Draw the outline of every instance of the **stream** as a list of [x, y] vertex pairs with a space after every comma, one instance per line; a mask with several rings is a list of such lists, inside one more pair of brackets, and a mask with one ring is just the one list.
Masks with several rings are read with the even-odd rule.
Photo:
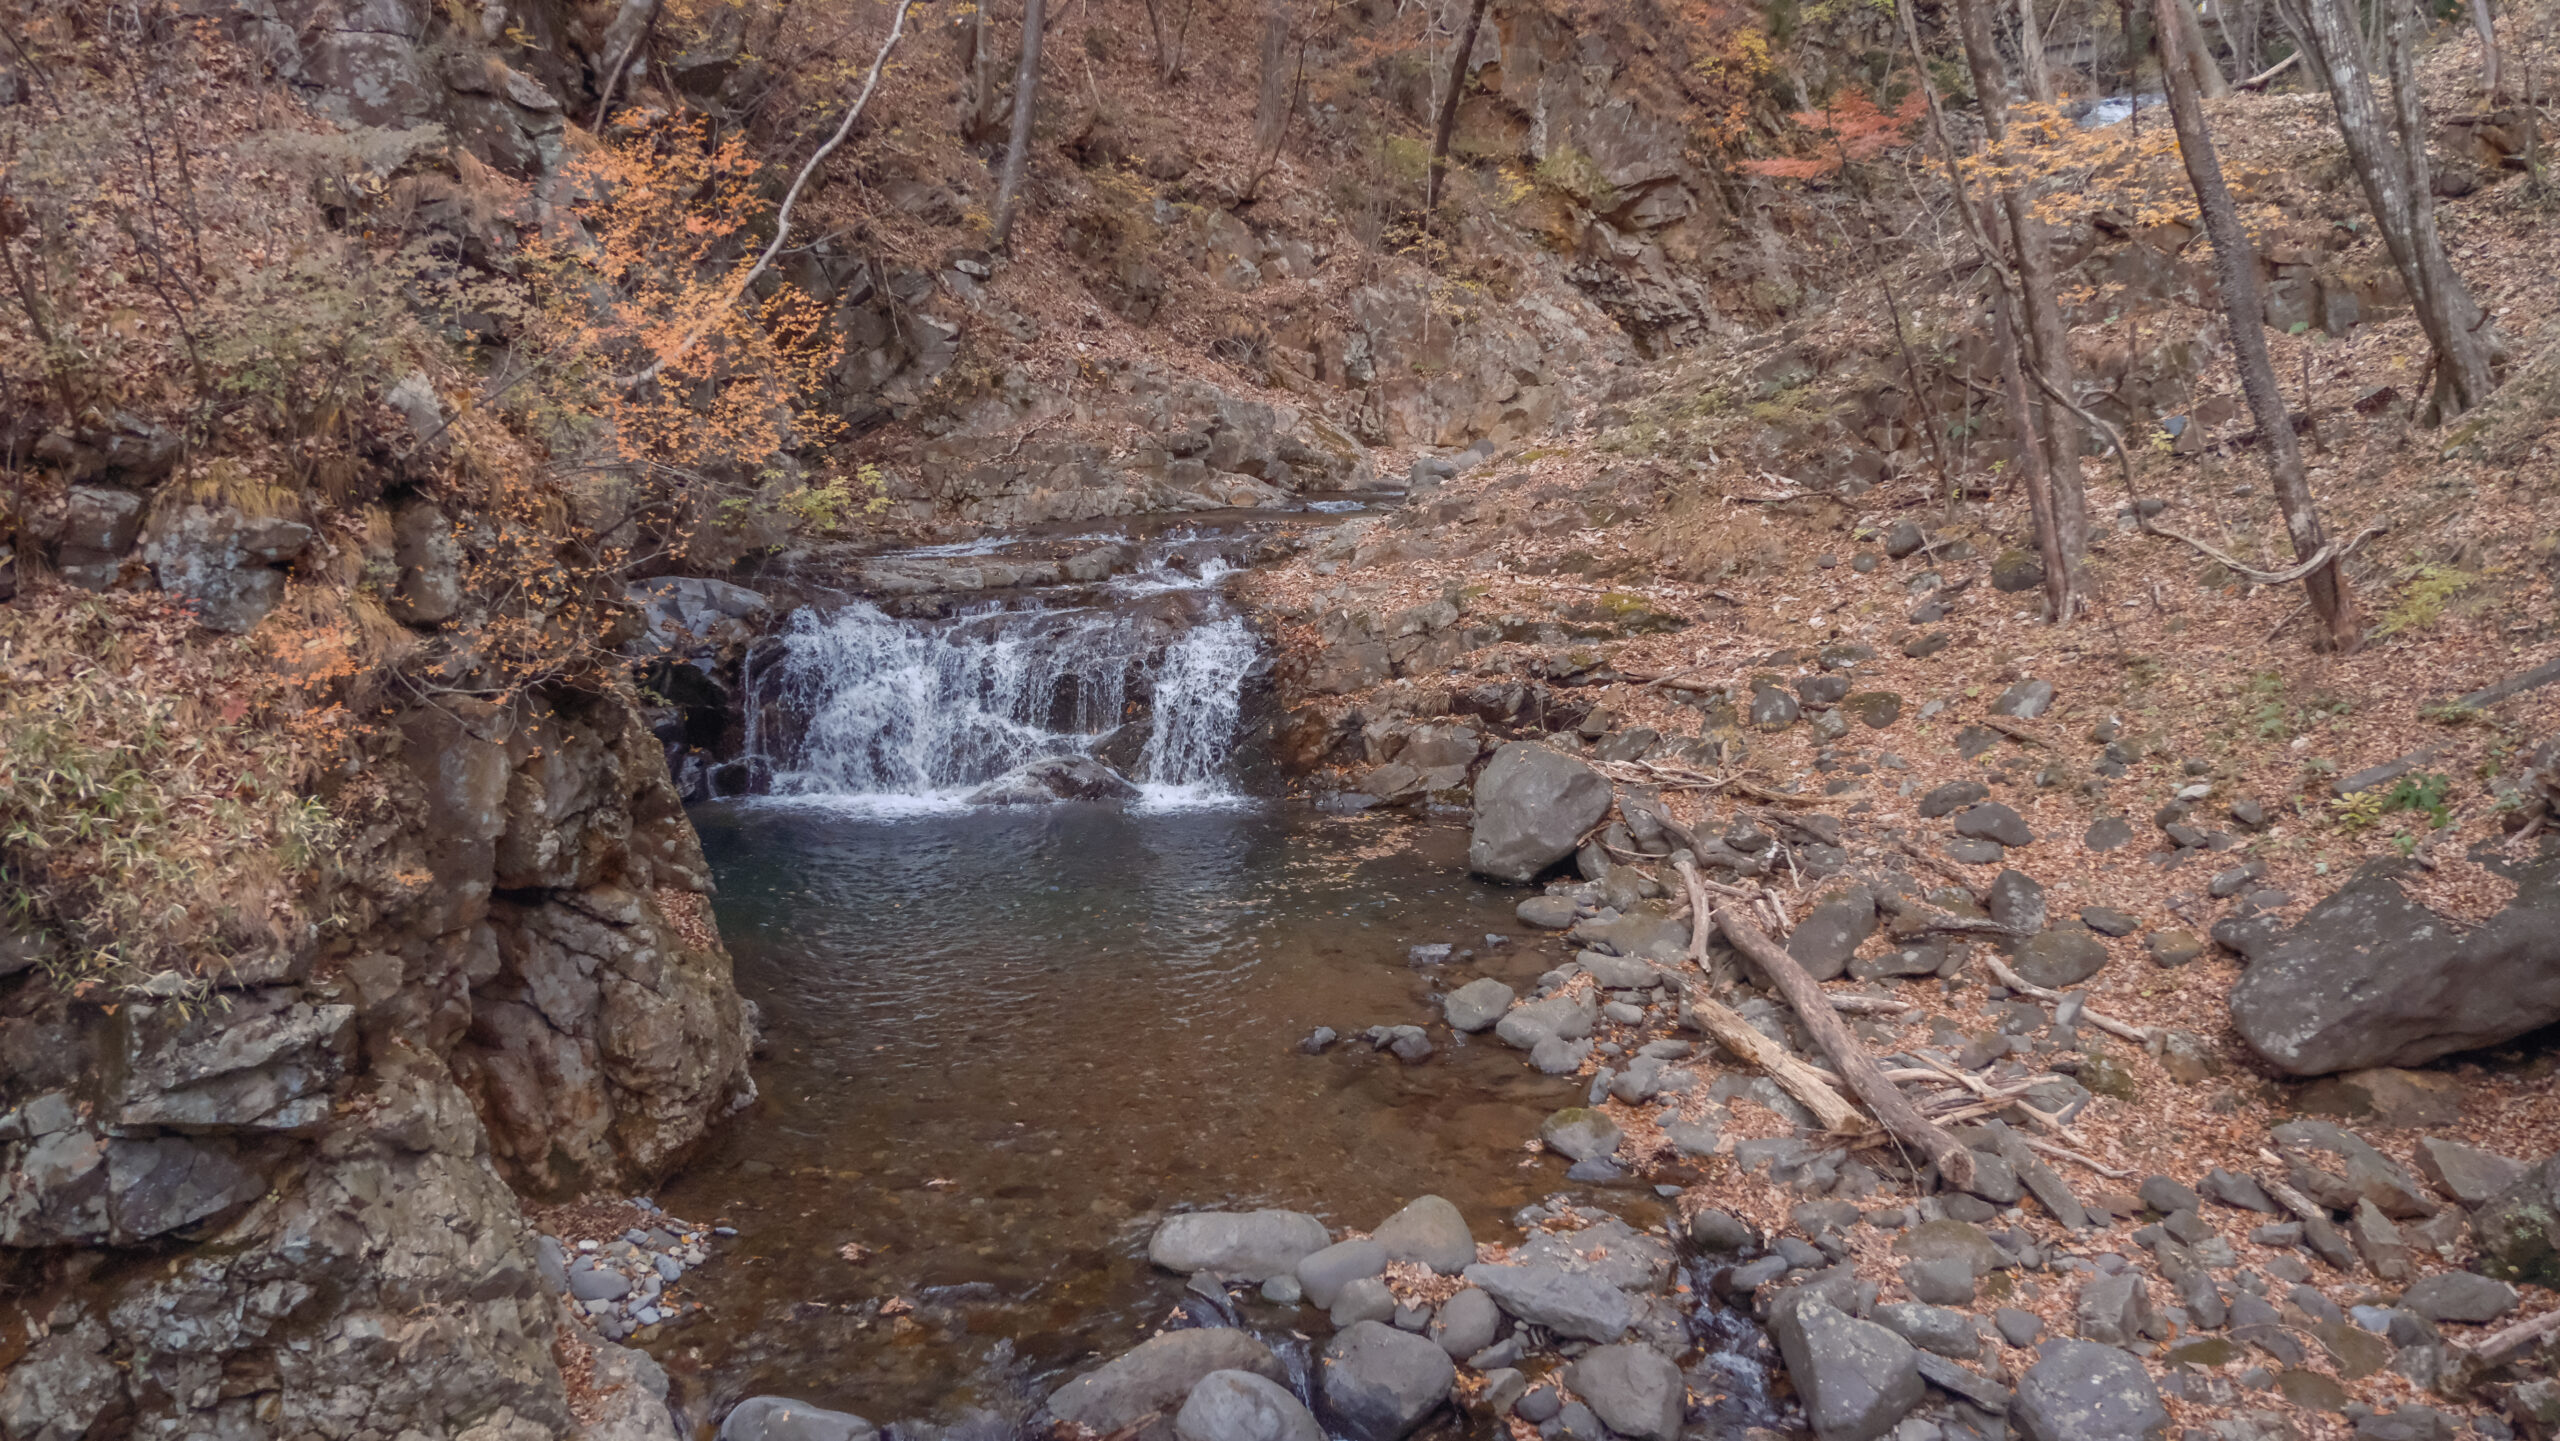
[[[1009, 1436], [1056, 1384], [1141, 1341], [1186, 1306], [1185, 1279], [1148, 1266], [1147, 1237], [1169, 1211], [1282, 1207], [1363, 1230], [1423, 1193], [1454, 1201], [1480, 1239], [1513, 1239], [1512, 1212], [1563, 1190], [1597, 1197], [1635, 1226], [1659, 1225], [1666, 1207], [1646, 1186], [1575, 1187], [1535, 1140], [1543, 1116], [1579, 1102], [1580, 1079], [1542, 1077], [1507, 1046], [1434, 1027], [1435, 1056], [1411, 1067], [1357, 1039], [1367, 1026], [1436, 1023], [1442, 982], [1411, 948], [1445, 942], [1475, 955], [1460, 979], [1488, 973], [1527, 991], [1564, 953], [1512, 915], [1520, 893], [1469, 876], [1464, 827], [1336, 816], [1244, 792], [1233, 743], [1263, 649], [1220, 590], [1228, 562], [1179, 531], [1106, 586], [925, 608], [905, 619], [863, 602], [796, 613], [766, 678], [774, 794], [696, 807], [740, 990], [762, 1009], [761, 1100], [660, 1196], [675, 1214], [716, 1217], [739, 1233], [690, 1284], [712, 1313], [657, 1348], [706, 1423], [742, 1397], [773, 1392], [877, 1419], [922, 1418]], [[969, 790], [1027, 760], [1093, 752], [1114, 756], [1142, 793], [1127, 805], [971, 806]], [[1236, 1311], [1303, 1379], [1314, 1362], [1300, 1313], [1243, 1294]], [[1319, 1055], [1296, 1044], [1320, 1025], [1348, 1038]]]

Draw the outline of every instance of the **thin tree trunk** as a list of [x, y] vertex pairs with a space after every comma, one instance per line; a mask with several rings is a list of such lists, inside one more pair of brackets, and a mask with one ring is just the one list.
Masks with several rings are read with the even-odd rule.
[[1253, 136], [1254, 151], [1257, 155], [1276, 148], [1279, 131], [1285, 117], [1290, 87], [1287, 59], [1288, 16], [1281, 0], [1266, 0], [1260, 58], [1260, 81]]
[[[2179, 39], [2176, 49], [2178, 60], [2192, 78], [2204, 99], [2219, 99], [2228, 96], [2232, 87], [2211, 54], [2210, 44], [2193, 0], [2181, 0], [2175, 5], [2155, 8], [2163, 32], [2174, 27]], [[2163, 55], [2170, 53], [2164, 46]]]
[[[2164, 23], [2160, 32], [2165, 87], [2181, 153], [2214, 254], [2217, 278], [2243, 386], [2267, 452], [2271, 480], [2297, 560], [2309, 560], [2323, 549], [2325, 537], [2265, 338], [2264, 313], [2253, 247], [2239, 219], [2189, 71], [2172, 51], [2184, 39]], [[2338, 559], [2303, 578], [2311, 607], [2325, 627], [2330, 645], [2341, 652], [2355, 650], [2361, 637], [2353, 594]], [[2184, 5], [2185, 0], [2156, 0], [2162, 10]]]
[[997, 252], [1006, 251], [1027, 161], [1036, 105], [1046, 0], [1025, 0], [1021, 53], [1015, 81], [1011, 130], [1000, 178], [991, 246]]
[[1426, 212], [1436, 210], [1445, 172], [1447, 154], [1452, 140], [1471, 58], [1488, 0], [1474, 0], [1452, 56], [1430, 154], [1426, 193]]
[[2074, 611], [2073, 570], [2062, 548], [2048, 475], [2044, 467], [2042, 449], [2021, 370], [2018, 339], [2006, 291], [1996, 289], [1992, 297], [1996, 349], [2001, 363], [2004, 396], [2020, 434], [2019, 458], [2022, 482], [2028, 494], [2040, 557], [2045, 573], [2044, 587], [2053, 617], [2066, 617]]
[[2502, 57], [2497, 36], [2491, 0], [2467, 0], [2482, 46], [2482, 63], [2485, 106], [2495, 108], [2502, 92]]
[[2019, 36], [2026, 91], [2029, 97], [2039, 104], [2053, 105], [2056, 98], [2037, 12], [2038, 0], [2017, 0], [2020, 27]]
[[[2382, 120], [2362, 42], [2341, 0], [2299, 0], [2302, 23], [2296, 28], [2330, 93], [2348, 154], [2386, 244], [2409, 289], [2434, 352], [2440, 417], [2446, 418], [2484, 402], [2495, 386], [2485, 329], [2485, 318], [2446, 256], [2436, 227], [2426, 159], [2423, 112], [2400, 24], [2388, 28], [2400, 131], [2396, 137]], [[2377, 0], [2397, 11], [2396, 0]]]

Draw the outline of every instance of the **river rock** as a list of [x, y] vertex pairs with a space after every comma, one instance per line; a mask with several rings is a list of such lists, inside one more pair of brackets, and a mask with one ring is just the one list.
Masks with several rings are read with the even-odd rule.
[[1614, 1154], [1624, 1137], [1618, 1125], [1602, 1111], [1578, 1107], [1555, 1112], [1541, 1125], [1540, 1136], [1546, 1146], [1578, 1162]]
[[1102, 762], [1087, 756], [1066, 756], [1037, 760], [1014, 770], [971, 793], [966, 802], [977, 805], [1043, 805], [1066, 801], [1124, 801], [1138, 797], [1139, 789]]
[[1380, 1278], [1371, 1276], [1353, 1279], [1340, 1287], [1330, 1308], [1328, 1319], [1337, 1332], [1364, 1322], [1384, 1322], [1395, 1316], [1398, 1308], [1394, 1294]]
[[1925, 1391], [1912, 1345], [1886, 1327], [1850, 1317], [1820, 1297], [1809, 1297], [1800, 1304], [1776, 1309], [1771, 1325], [1790, 1378], [1802, 1399], [1807, 1421], [1819, 1441], [1876, 1441], [1923, 1399]]
[[1573, 1339], [1612, 1343], [1624, 1335], [1633, 1320], [1633, 1306], [1626, 1294], [1596, 1277], [1569, 1272], [1552, 1265], [1514, 1266], [1478, 1263], [1465, 1268], [1463, 1279], [1489, 1294], [1510, 1315]]
[[1226, 1370], [1246, 1371], [1278, 1383], [1286, 1374], [1268, 1347], [1242, 1331], [1222, 1327], [1181, 1329], [1154, 1337], [1128, 1353], [1060, 1387], [1049, 1399], [1049, 1411], [1057, 1418], [1105, 1435], [1145, 1423], [1137, 1441], [1165, 1441], [1173, 1435], [1172, 1413], [1208, 1374]]
[[1174, 1429], [1179, 1441], [1325, 1441], [1322, 1429], [1304, 1405], [1283, 1386], [1248, 1370], [1221, 1370], [1205, 1375], [1192, 1389], [1175, 1418]]
[[1675, 1441], [1685, 1412], [1685, 1387], [1677, 1366], [1646, 1346], [1630, 1344], [1596, 1347], [1567, 1368], [1566, 1382], [1612, 1432], [1641, 1441]]
[[2403, 893], [2397, 881], [2403, 862], [2373, 861], [2258, 953], [2229, 998], [2235, 1028], [2260, 1055], [2283, 1072], [2304, 1076], [2381, 1066], [2415, 1066], [2456, 1051], [2493, 1045], [2560, 1019], [2560, 858], [2519, 870], [2516, 897], [2504, 910], [2464, 933]]
[[1455, 1364], [1443, 1349], [1426, 1339], [1374, 1321], [1362, 1321], [1337, 1334], [1324, 1350], [1320, 1383], [1322, 1397], [1343, 1433], [1353, 1441], [1396, 1441], [1413, 1430], [1446, 1401], [1455, 1378]]
[[717, 1441], [874, 1441], [880, 1434], [878, 1426], [856, 1415], [819, 1408], [807, 1403], [776, 1396], [757, 1396], [741, 1402], [731, 1410], [720, 1426]]
[[2086, 1341], [2058, 1340], [2045, 1344], [2038, 1361], [2021, 1377], [2009, 1417], [2027, 1441], [2162, 1441], [2171, 1420], [2151, 1379], [2139, 1361], [2117, 1348]]
[[1265, 1210], [1248, 1213], [1202, 1212], [1171, 1216], [1159, 1226], [1150, 1243], [1149, 1258], [1157, 1266], [1186, 1276], [1206, 1269], [1224, 1280], [1261, 1282], [1275, 1275], [1293, 1272], [1298, 1262], [1329, 1244], [1327, 1229], [1311, 1215], [1280, 1210]]
[[1522, 923], [1544, 929], [1563, 930], [1575, 925], [1576, 906], [1568, 896], [1539, 895], [1521, 901], [1515, 909], [1515, 915]]
[[1383, 1249], [1388, 1260], [1414, 1263], [1445, 1275], [1456, 1275], [1475, 1260], [1475, 1243], [1465, 1219], [1456, 1206], [1440, 1196], [1428, 1195], [1415, 1199], [1379, 1225], [1371, 1237]]
[[1455, 1360], [1471, 1357], [1493, 1344], [1501, 1328], [1501, 1314], [1497, 1303], [1482, 1289], [1467, 1287], [1457, 1292], [1439, 1307], [1429, 1328], [1428, 1336]]
[[1495, 1025], [1517, 997], [1511, 987], [1491, 977], [1483, 977], [1468, 983], [1449, 994], [1443, 1001], [1444, 1017], [1453, 1030], [1468, 1033], [1481, 1032]]
[[1387, 1250], [1374, 1239], [1351, 1239], [1332, 1244], [1297, 1261], [1295, 1272], [1305, 1299], [1319, 1308], [1330, 1310], [1345, 1287], [1355, 1280], [1382, 1276], [1389, 1261]]
[[1469, 861], [1471, 870], [1498, 880], [1525, 882], [1573, 854], [1582, 836], [1607, 815], [1614, 799], [1611, 784], [1601, 773], [1579, 761], [1537, 745], [1517, 742], [1503, 746], [1476, 779]]
[[1590, 1035], [1597, 1021], [1597, 1001], [1588, 995], [1552, 996], [1513, 1007], [1495, 1026], [1495, 1035], [1506, 1043], [1523, 1050], [1534, 1050], [1545, 1040], [1576, 1041]]

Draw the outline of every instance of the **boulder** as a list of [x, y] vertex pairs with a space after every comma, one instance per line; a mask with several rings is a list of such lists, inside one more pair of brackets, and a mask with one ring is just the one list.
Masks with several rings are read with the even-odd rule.
[[1330, 1311], [1350, 1283], [1383, 1275], [1389, 1260], [1387, 1250], [1374, 1239], [1350, 1239], [1332, 1244], [1301, 1259], [1294, 1270], [1306, 1302]]
[[1646, 1346], [1631, 1344], [1616, 1344], [1593, 1349], [1566, 1369], [1566, 1383], [1614, 1434], [1642, 1441], [1676, 1441], [1685, 1412], [1685, 1387], [1679, 1368]]
[[2520, 1163], [2465, 1143], [2434, 1137], [2421, 1137], [2415, 1148], [2415, 1164], [2420, 1174], [2443, 1195], [2469, 1209], [2485, 1205], [2515, 1181], [2525, 1169]]
[[2529, 1168], [2472, 1216], [2473, 1235], [2480, 1255], [2480, 1270], [2490, 1276], [2514, 1282], [2560, 1287], [2560, 1155], [2554, 1155]]
[[1264, 1210], [1247, 1213], [1203, 1212], [1171, 1216], [1159, 1226], [1149, 1244], [1149, 1259], [1160, 1268], [1187, 1275], [1206, 1270], [1225, 1280], [1259, 1282], [1294, 1270], [1300, 1261], [1329, 1245], [1327, 1229], [1311, 1215], [1280, 1210]]
[[1455, 1360], [1467, 1358], [1493, 1344], [1502, 1327], [1501, 1310], [1490, 1296], [1480, 1289], [1469, 1287], [1457, 1292], [1441, 1304], [1428, 1329], [1428, 1336]]
[[1475, 1244], [1470, 1228], [1456, 1206], [1440, 1196], [1428, 1195], [1415, 1199], [1379, 1225], [1370, 1238], [1383, 1249], [1388, 1260], [1415, 1263], [1443, 1275], [1456, 1275], [1475, 1261]]
[[2456, 1052], [2496, 1044], [2560, 1019], [2560, 859], [2547, 859], [2516, 873], [2517, 895], [2506, 908], [2464, 934], [2404, 893], [2397, 881], [2403, 862], [2374, 861], [2262, 949], [2230, 995], [2233, 1024], [2250, 1046], [2280, 1071], [2306, 1076], [2383, 1066], [2410, 1067]]
[[1541, 1126], [1541, 1139], [1547, 1147], [1577, 1162], [1614, 1154], [1624, 1137], [1618, 1125], [1603, 1112], [1585, 1108], [1571, 1108], [1553, 1113]]
[[1056, 1418], [1104, 1435], [1137, 1426], [1144, 1441], [1167, 1441], [1173, 1434], [1172, 1415], [1207, 1375], [1226, 1370], [1244, 1371], [1278, 1383], [1286, 1375], [1269, 1348], [1242, 1331], [1226, 1328], [1197, 1328], [1173, 1331], [1154, 1337], [1126, 1354], [1060, 1387], [1049, 1399], [1049, 1410]]
[[1426, 1339], [1375, 1321], [1362, 1321], [1337, 1334], [1324, 1351], [1320, 1384], [1322, 1399], [1349, 1441], [1398, 1441], [1447, 1401], [1455, 1376], [1455, 1363], [1441, 1347]]
[[2400, 1308], [2433, 1322], [2447, 1321], [2464, 1324], [2484, 1324], [2510, 1313], [2519, 1302], [2513, 1286], [2472, 1272], [2449, 1271], [2425, 1277], [2408, 1286], [2398, 1302]]
[[1591, 766], [1540, 746], [1515, 742], [1500, 749], [1477, 778], [1469, 856], [1470, 869], [1497, 880], [1525, 882], [1573, 854], [1581, 837], [1609, 813], [1614, 795], [1610, 782]]
[[975, 805], [1043, 805], [1066, 801], [1124, 801], [1138, 797], [1139, 789], [1102, 762], [1087, 756], [1051, 757], [1026, 764], [972, 792], [966, 800]]
[[1463, 1279], [1490, 1295], [1510, 1315], [1569, 1338], [1607, 1343], [1619, 1340], [1634, 1320], [1634, 1308], [1626, 1294], [1596, 1277], [1567, 1271], [1552, 1265], [1512, 1266], [1477, 1263], [1464, 1269]]
[[1482, 977], [1459, 988], [1443, 999], [1444, 1016], [1453, 1030], [1469, 1033], [1480, 1032], [1494, 1026], [1509, 1009], [1517, 995], [1511, 987], [1491, 977]]
[[1819, 1297], [1777, 1311], [1771, 1325], [1790, 1377], [1803, 1403], [1806, 1420], [1818, 1441], [1876, 1441], [1923, 1399], [1925, 1392], [1913, 1346], [1886, 1327], [1850, 1317]]
[[2017, 946], [2012, 953], [2012, 963], [2020, 977], [2032, 985], [2058, 990], [2076, 986], [2104, 968], [2109, 956], [2104, 942], [2083, 928], [2058, 928], [2035, 935]]
[[2088, 1341], [2058, 1340], [2045, 1344], [2037, 1361], [2021, 1376], [2009, 1417], [2026, 1441], [2163, 1441], [2171, 1420], [2142, 1364], [2122, 1350]]
[[1209, 1373], [1194, 1386], [1175, 1417], [1174, 1428], [1178, 1441], [1324, 1441], [1323, 1431], [1307, 1408], [1283, 1386], [1247, 1370], [1222, 1370]]
[[235, 634], [248, 631], [283, 598], [286, 576], [279, 567], [298, 557], [314, 536], [310, 525], [275, 516], [253, 517], [230, 506], [189, 505], [156, 509], [143, 551], [161, 587], [189, 603], [207, 628]]
[[807, 1403], [775, 1396], [757, 1396], [741, 1402], [731, 1410], [720, 1426], [717, 1441], [873, 1441], [880, 1435], [878, 1426], [856, 1415], [819, 1408]]
[[1506, 1043], [1522, 1050], [1535, 1050], [1543, 1040], [1575, 1041], [1590, 1035], [1598, 1019], [1597, 1003], [1587, 994], [1571, 996], [1557, 995], [1522, 1004], [1509, 1010], [1494, 1027], [1496, 1036]]
[[1961, 1311], [1930, 1304], [1903, 1302], [1875, 1306], [1872, 1319], [1923, 1350], [1952, 1358], [1969, 1359], [1978, 1355], [1982, 1342], [1972, 1317]]
[[1842, 974], [1861, 944], [1877, 930], [1877, 910], [1872, 894], [1863, 886], [1852, 883], [1835, 887], [1820, 897], [1785, 942], [1790, 956], [1816, 981], [1833, 980]]

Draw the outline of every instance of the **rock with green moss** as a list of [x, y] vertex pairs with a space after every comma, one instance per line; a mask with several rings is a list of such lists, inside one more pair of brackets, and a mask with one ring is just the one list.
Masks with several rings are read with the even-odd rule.
[[2093, 1057], [2084, 1062], [2078, 1074], [2079, 1082], [2093, 1093], [2129, 1102], [2137, 1099], [2137, 1088], [2132, 1072], [2122, 1063], [2110, 1057]]
[[2513, 1282], [2560, 1286], [2560, 1154], [2533, 1166], [2473, 1215], [2473, 1232], [2481, 1258], [2478, 1269], [2485, 1274]]

